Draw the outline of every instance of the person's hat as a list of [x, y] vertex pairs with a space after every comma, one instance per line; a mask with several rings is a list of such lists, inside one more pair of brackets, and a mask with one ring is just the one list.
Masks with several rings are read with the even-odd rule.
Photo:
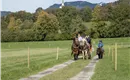
[[99, 42], [102, 42], [102, 40], [99, 40]]

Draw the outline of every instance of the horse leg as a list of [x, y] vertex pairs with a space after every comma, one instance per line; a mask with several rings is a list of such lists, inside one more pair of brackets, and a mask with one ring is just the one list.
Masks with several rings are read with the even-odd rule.
[[88, 57], [89, 55], [88, 59], [91, 59], [91, 55], [89, 49], [88, 52]]
[[77, 60], [76, 55], [75, 53], [74, 56], [74, 60]]
[[84, 51], [82, 51], [83, 59], [84, 61]]
[[102, 57], [102, 53], [100, 53], [100, 60]]
[[76, 56], [76, 57], [78, 61], [78, 53]]
[[75, 55], [74, 53], [74, 60], [76, 60]]
[[85, 50], [85, 58], [86, 60], [88, 56], [87, 55], [87, 50]]
[[98, 58], [100, 59], [100, 54], [98, 54]]
[[101, 60], [103, 57], [103, 53], [101, 53]]
[[89, 52], [89, 59], [91, 59], [91, 54]]

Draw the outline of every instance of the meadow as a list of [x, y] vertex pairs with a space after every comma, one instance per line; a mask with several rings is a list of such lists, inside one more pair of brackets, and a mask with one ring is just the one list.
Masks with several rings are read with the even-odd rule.
[[[2, 43], [1, 46], [2, 55], [1, 60], [1, 76], [2, 80], [17, 80], [21, 78], [27, 77], [31, 75], [35, 74], [40, 71], [44, 70], [50, 67], [53, 67], [54, 65], [62, 63], [71, 59], [73, 59], [73, 56], [70, 55], [71, 51], [71, 47], [72, 41], [46, 41], [42, 42], [18, 42]], [[130, 76], [126, 74], [129, 73], [130, 68], [130, 56], [129, 49], [130, 47], [125, 47], [125, 45], [129, 46], [130, 44], [130, 38], [109, 38], [105, 39], [102, 39], [104, 44], [105, 51], [104, 59], [100, 60], [96, 67], [95, 73], [93, 77], [92, 76], [92, 80], [110, 80], [109, 78], [111, 75], [111, 80], [115, 80], [115, 76], [117, 75], [117, 76], [116, 80], [120, 80], [120, 78], [124, 80], [127, 80], [128, 76]], [[74, 76], [79, 72], [88, 64], [90, 60], [83, 60], [81, 59], [77, 61], [68, 66], [53, 73], [41, 79], [44, 80], [66, 80], [69, 78]], [[118, 69], [115, 73], [114, 69], [114, 65], [111, 60], [111, 57], [107, 55], [108, 53], [108, 46], [110, 46], [116, 43], [118, 43], [118, 45], [124, 45], [124, 47], [118, 49]], [[27, 63], [28, 47], [30, 48], [30, 68], [27, 67]], [[94, 39], [92, 40], [94, 48], [96, 49], [97, 45], [99, 39]], [[59, 58], [60, 59], [56, 60], [56, 55], [57, 47], [59, 47]], [[95, 56], [95, 52], [94, 51], [93, 56]], [[59, 78], [59, 79], [57, 78], [58, 76]], [[103, 76], [106, 75], [108, 76]]]
[[[100, 63], [97, 63], [95, 71], [95, 74], [93, 76], [91, 80], [130, 80], [130, 38], [122, 38], [118, 39], [114, 39], [110, 41], [107, 41], [106, 45], [107, 43], [114, 43], [112, 44], [116, 43], [118, 44], [117, 49], [117, 69], [115, 72], [115, 66], [114, 61], [115, 63], [115, 54], [112, 61], [112, 50], [111, 51], [110, 49], [110, 53], [109, 55], [109, 51], [107, 46], [106, 50], [105, 54], [106, 53], [103, 59], [98, 62]], [[110, 45], [111, 50], [113, 48], [111, 47], [113, 46], [108, 44], [109, 47]]]
[[[2, 53], [1, 62], [1, 69], [2, 73], [1, 76], [2, 80], [17, 80], [21, 78], [28, 77], [30, 75], [35, 74], [40, 71], [44, 70], [57, 64], [59, 64], [69, 60], [73, 58], [72, 57], [70, 54], [70, 47], [72, 42], [70, 41], [48, 41], [44, 42], [17, 42], [3, 43], [1, 44], [2, 50], [1, 48]], [[30, 48], [30, 68], [27, 67], [27, 63], [28, 47]], [[57, 47], [59, 47], [59, 60], [56, 60]]]
[[[103, 59], [99, 60], [98, 64], [97, 65], [95, 70], [95, 74], [93, 76], [91, 80], [128, 80], [130, 76], [129, 73], [130, 73], [129, 69], [130, 71], [130, 48], [129, 50], [130, 46], [130, 38], [109, 38], [105, 39], [95, 39], [91, 42], [93, 42], [93, 46], [95, 50], [97, 47], [97, 44], [99, 40], [102, 40], [104, 44], [105, 54]], [[90, 60], [85, 61], [81, 59], [82, 60], [79, 60], [74, 63], [73, 63], [65, 68], [62, 69], [57, 71], [52, 74], [46, 76], [40, 79], [43, 80], [67, 80], [72, 77], [79, 73], [89, 62]], [[111, 54], [108, 58], [108, 54], [109, 50], [108, 47], [110, 46], [112, 49], [113, 44], [114, 46], [116, 42], [118, 45], [118, 69], [116, 72], [114, 69], [114, 62], [112, 62], [112, 58]], [[96, 55], [95, 51], [92, 54], [92, 56], [95, 56]], [[123, 52], [125, 51], [126, 53]], [[118, 76], [115, 76], [116, 75]]]

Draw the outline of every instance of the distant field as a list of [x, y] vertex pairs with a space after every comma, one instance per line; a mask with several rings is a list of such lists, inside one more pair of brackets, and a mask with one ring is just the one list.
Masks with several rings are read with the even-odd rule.
[[[30, 75], [35, 74], [40, 71], [44, 70], [57, 64], [62, 63], [71, 59], [73, 59], [73, 56], [70, 56], [71, 49], [70, 49], [72, 41], [46, 41], [44, 42], [17, 42], [3, 43], [1, 44], [2, 52], [1, 63], [1, 67], [2, 75], [1, 73], [2, 79], [3, 80], [17, 80], [24, 77], [28, 77]], [[65, 73], [61, 73], [63, 74], [60, 76], [60, 80], [64, 76], [64, 79], [62, 80], [68, 79], [66, 78], [74, 76], [77, 72], [78, 72], [87, 64], [88, 64], [88, 61], [86, 61], [86, 63], [82, 63], [82, 60], [80, 60], [75, 63], [74, 63], [68, 67], [66, 67]], [[108, 46], [116, 42], [119, 44], [120, 44], [124, 43], [122, 44], [126, 45], [130, 44], [130, 38], [116, 38], [110, 39], [112, 38], [108, 38], [106, 39], [102, 39], [104, 43], [105, 48], [106, 52], [108, 50]], [[30, 67], [28, 70], [27, 65], [27, 60], [28, 46], [30, 49]], [[59, 53], [59, 60], [56, 60], [56, 48], [58, 47], [60, 48]], [[94, 41], [93, 39], [93, 44], [94, 42], [96, 43], [92, 45], [96, 48], [97, 44], [99, 39], [95, 39]], [[57, 73], [51, 78], [49, 79], [53, 79], [55, 80], [57, 79], [52, 78], [58, 75], [58, 73], [62, 72], [62, 70], [59, 70], [59, 72], [55, 72]], [[66, 74], [68, 72], [71, 74], [70, 76], [66, 75], [65, 77], [64, 74]], [[82, 67], [78, 66], [79, 62]], [[73, 75], [73, 70], [76, 69], [74, 72], [74, 74]], [[75, 64], [76, 65], [78, 65], [74, 67], [76, 68], [73, 68]], [[122, 51], [125, 50], [124, 48]], [[92, 54], [95, 55], [95, 54], [96, 53]], [[69, 70], [71, 70], [70, 71], [66, 71]], [[101, 79], [96, 79], [99, 80]], [[46, 79], [48, 79], [47, 77]], [[98, 65], [97, 66], [98, 68]]]
[[[94, 27], [96, 22], [85, 22], [83, 23], [86, 27], [90, 28]], [[107, 21], [103, 21], [108, 25], [106, 26], [110, 26], [111, 24], [111, 22]]]

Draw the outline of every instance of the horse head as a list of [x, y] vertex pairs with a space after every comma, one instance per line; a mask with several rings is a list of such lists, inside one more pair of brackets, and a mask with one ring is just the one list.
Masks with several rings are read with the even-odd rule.
[[85, 49], [89, 49], [90, 46], [86, 39], [87, 38], [83, 38], [80, 42], [80, 47], [85, 50]]
[[82, 46], [86, 45], [86, 41], [87, 42], [85, 38], [84, 38], [79, 42], [80, 44], [80, 46]]

